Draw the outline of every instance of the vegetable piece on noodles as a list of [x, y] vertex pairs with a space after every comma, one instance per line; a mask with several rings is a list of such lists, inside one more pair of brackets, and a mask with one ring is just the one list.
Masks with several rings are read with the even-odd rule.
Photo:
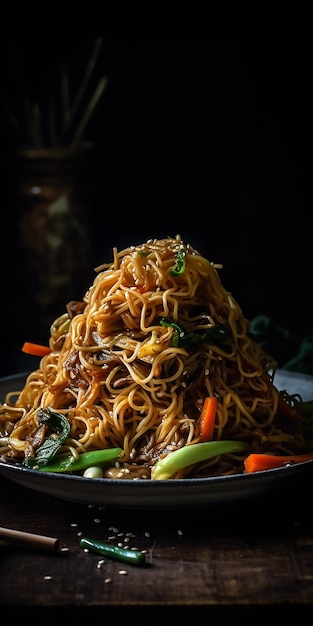
[[38, 411], [38, 421], [40, 425], [47, 425], [54, 432], [46, 438], [44, 442], [37, 450], [35, 458], [29, 458], [25, 461], [28, 466], [40, 465], [46, 465], [59, 450], [68, 437], [70, 432], [70, 425], [68, 419], [62, 414], [57, 413], [48, 408], [49, 409], [43, 409], [43, 408]]
[[76, 460], [73, 456], [69, 456], [58, 459], [53, 463], [38, 467], [40, 470], [50, 472], [57, 472], [61, 473], [72, 472], [86, 469], [87, 468], [97, 466], [101, 466], [116, 461], [119, 457], [121, 453], [121, 448], [108, 448], [110, 449], [95, 450], [79, 454], [79, 456]]
[[166, 480], [172, 477], [178, 471], [186, 467], [206, 460], [213, 457], [223, 454], [239, 452], [246, 452], [249, 448], [247, 442], [227, 440], [215, 441], [200, 443], [192, 445], [187, 445], [170, 453], [165, 457], [157, 461], [152, 472], [152, 479], [157, 480]]
[[167, 327], [172, 327], [174, 331], [172, 341], [172, 346], [185, 348], [191, 345], [195, 345], [202, 342], [207, 342], [211, 341], [214, 344], [226, 338], [229, 334], [229, 330], [226, 324], [216, 324], [213, 326], [202, 331], [187, 333], [183, 328], [168, 317], [165, 317], [160, 320], [160, 325]]
[[48, 346], [26, 341], [23, 345], [21, 349], [21, 351], [27, 354], [41, 357], [51, 353], [51, 348]]
[[170, 272], [172, 276], [178, 276], [183, 274], [185, 270], [185, 258], [186, 254], [184, 250], [179, 250], [176, 257], [175, 264], [171, 270]]
[[200, 417], [200, 436], [201, 442], [211, 441], [213, 438], [215, 420], [217, 408], [217, 398], [214, 396], [207, 396], [204, 401], [201, 412]]
[[269, 454], [253, 453], [247, 456], [244, 462], [245, 473], [249, 473], [266, 470], [282, 467], [299, 463], [311, 460], [313, 460], [313, 452], [308, 453], [296, 455], [273, 455]]

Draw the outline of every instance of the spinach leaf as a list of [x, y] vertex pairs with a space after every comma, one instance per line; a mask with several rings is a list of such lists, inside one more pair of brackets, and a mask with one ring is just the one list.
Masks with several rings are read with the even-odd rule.
[[55, 455], [69, 436], [70, 430], [70, 425], [66, 416], [53, 411], [49, 408], [45, 409], [41, 408], [38, 412], [38, 420], [39, 424], [46, 424], [54, 432], [46, 438], [44, 442], [37, 450], [35, 458], [29, 458], [26, 460], [26, 464], [32, 467], [36, 465], [46, 465]]

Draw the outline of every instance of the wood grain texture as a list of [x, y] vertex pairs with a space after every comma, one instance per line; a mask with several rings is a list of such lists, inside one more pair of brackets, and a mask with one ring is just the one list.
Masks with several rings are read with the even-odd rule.
[[[203, 610], [222, 625], [235, 617], [250, 620], [252, 615], [270, 616], [274, 612], [288, 623], [296, 615], [305, 617], [313, 608], [313, 519], [308, 502], [298, 493], [283, 493], [271, 499], [266, 496], [260, 500], [202, 509], [178, 511], [125, 511], [86, 506], [35, 493], [0, 477], [0, 524], [4, 526], [60, 538], [60, 550], [56, 553], [48, 553], [28, 547], [0, 545], [0, 606], [13, 609], [15, 614], [38, 616], [49, 614], [57, 616], [68, 606], [75, 617], [109, 615], [121, 618], [149, 614], [150, 623], [183, 611], [183, 615], [195, 623], [204, 623]], [[102, 539], [117, 531], [121, 532], [121, 541], [125, 541], [125, 532], [133, 533], [130, 543], [133, 547], [146, 550], [146, 566], [138, 567], [106, 559], [100, 568], [98, 555], [84, 552], [79, 546], [80, 536], [87, 536]]]

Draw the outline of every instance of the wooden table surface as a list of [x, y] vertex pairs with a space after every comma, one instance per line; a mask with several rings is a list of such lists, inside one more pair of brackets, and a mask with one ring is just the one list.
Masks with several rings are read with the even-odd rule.
[[[59, 499], [49, 495], [42, 495], [5, 477], [0, 477], [0, 526], [60, 538], [60, 548], [55, 552], [7, 544], [0, 545], [0, 606], [15, 619], [29, 617], [33, 619], [64, 616], [64, 611], [70, 609], [71, 623], [85, 623], [86, 618], [97, 619], [144, 619], [148, 625], [173, 620], [179, 615], [194, 624], [233, 624], [234, 618], [250, 625], [257, 617], [284, 619], [284, 624], [303, 623], [312, 616], [313, 600], [313, 520], [311, 490], [313, 471], [305, 476], [305, 484], [288, 485], [279, 491], [239, 502], [182, 510], [129, 510], [101, 508]], [[99, 555], [84, 552], [79, 545], [80, 536], [87, 536], [101, 539], [118, 532], [125, 543], [126, 533], [131, 533], [130, 545], [147, 550], [144, 568], [107, 559], [101, 564]]]

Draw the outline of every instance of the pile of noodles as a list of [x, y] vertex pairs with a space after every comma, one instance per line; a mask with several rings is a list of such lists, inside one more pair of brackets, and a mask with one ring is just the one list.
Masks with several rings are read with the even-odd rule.
[[[273, 383], [277, 363], [250, 336], [248, 322], [234, 298], [222, 285], [218, 271], [222, 267], [210, 262], [178, 237], [174, 238], [156, 239], [120, 251], [113, 249], [113, 261], [95, 269], [95, 280], [80, 302], [71, 302], [51, 326], [49, 340], [51, 352], [40, 360], [39, 368], [28, 375], [23, 389], [7, 395], [5, 402], [0, 407], [0, 425], [8, 436], [6, 445], [0, 447], [2, 458], [20, 462], [28, 457], [33, 457], [40, 442], [36, 440], [38, 408], [47, 406], [68, 417], [71, 428], [69, 437], [59, 453], [76, 456], [83, 452], [105, 448], [120, 447], [122, 452], [116, 473], [111, 469], [106, 476], [122, 477], [135, 478], [151, 478], [151, 469], [159, 458], [180, 447], [200, 442], [199, 418], [204, 399], [208, 395], [216, 396], [218, 401], [213, 440], [233, 439], [248, 442], [250, 451], [269, 451], [281, 454], [302, 452], [305, 444], [301, 431], [288, 432], [277, 417], [278, 392]], [[243, 472], [243, 456], [229, 453], [183, 469], [178, 477], [194, 477]], [[175, 325], [163, 324], [161, 320], [170, 320], [185, 332], [199, 336], [208, 329], [221, 327], [228, 330], [222, 340], [214, 338], [181, 346], [173, 341]], [[173, 272], [178, 259], [184, 259], [181, 271]]]

